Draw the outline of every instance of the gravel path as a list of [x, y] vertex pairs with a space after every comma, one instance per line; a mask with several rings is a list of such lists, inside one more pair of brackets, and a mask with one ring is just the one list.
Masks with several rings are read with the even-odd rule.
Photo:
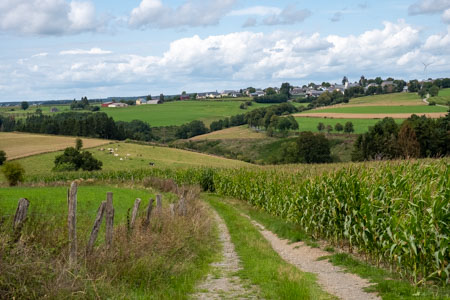
[[330, 254], [318, 248], [312, 248], [301, 242], [291, 243], [287, 240], [283, 240], [270, 231], [266, 230], [262, 225], [252, 220], [252, 223], [259, 229], [262, 234], [271, 244], [274, 250], [286, 261], [294, 265], [303, 271], [317, 274], [318, 282], [325, 291], [338, 297], [345, 300], [382, 299], [375, 294], [365, 292], [363, 288], [371, 285], [368, 281], [350, 273], [344, 273], [342, 269], [325, 260], [316, 260], [320, 257]]
[[239, 257], [235, 251], [228, 229], [221, 217], [214, 211], [214, 215], [219, 228], [219, 238], [223, 248], [222, 253], [223, 259], [219, 262], [213, 263], [213, 271], [207, 276], [206, 280], [197, 287], [197, 293], [191, 296], [194, 299], [261, 299], [258, 296], [258, 289], [254, 286], [244, 283], [235, 273], [241, 269]]

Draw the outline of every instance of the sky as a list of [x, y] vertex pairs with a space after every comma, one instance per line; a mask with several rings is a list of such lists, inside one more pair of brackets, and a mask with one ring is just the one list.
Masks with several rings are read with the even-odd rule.
[[181, 0], [0, 0], [0, 101], [29, 101], [59, 99], [102, 98], [113, 96], [128, 96], [172, 94], [246, 88], [250, 86], [261, 88], [280, 85], [285, 82], [298, 86], [312, 82], [340, 82], [345, 75], [352, 81], [357, 81], [363, 74], [367, 79], [378, 76], [411, 79], [450, 77], [450, 0], [377, 0], [307, 1]]

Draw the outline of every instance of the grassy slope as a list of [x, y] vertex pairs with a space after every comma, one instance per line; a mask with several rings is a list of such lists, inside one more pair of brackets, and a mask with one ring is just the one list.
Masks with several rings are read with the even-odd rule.
[[[7, 236], [18, 199], [22, 197], [28, 198], [31, 203], [29, 209], [27, 222], [24, 231], [28, 235], [26, 245], [40, 255], [36, 256], [26, 252], [21, 254], [26, 258], [9, 257], [6, 251], [2, 253], [4, 261], [0, 261], [0, 265], [9, 267], [5, 271], [13, 272], [21, 280], [17, 281], [10, 277], [6, 281], [2, 276], [9, 273], [0, 274], [0, 287], [6, 288], [0, 294], [8, 292], [30, 295], [42, 295], [43, 290], [51, 290], [49, 298], [60, 299], [76, 298], [89, 299], [99, 298], [112, 299], [189, 299], [189, 294], [194, 292], [195, 286], [210, 270], [210, 263], [218, 259], [217, 234], [205, 214], [205, 209], [201, 209], [203, 223], [198, 221], [192, 221], [199, 229], [192, 229], [191, 220], [174, 219], [158, 221], [154, 225], [150, 237], [145, 236], [135, 239], [131, 238], [125, 239], [121, 234], [120, 224], [126, 222], [127, 210], [131, 208], [136, 198], [141, 198], [140, 215], [144, 216], [149, 197], [155, 196], [150, 191], [133, 188], [121, 188], [106, 186], [80, 186], [78, 190], [77, 231], [80, 264], [77, 276], [69, 275], [72, 289], [61, 283], [69, 272], [67, 268], [60, 270], [53, 269], [55, 261], [64, 260], [66, 253], [67, 187], [9, 188], [0, 188], [0, 235], [0, 241]], [[116, 242], [113, 246], [114, 257], [108, 258], [103, 251], [95, 251], [95, 263], [84, 262], [83, 246], [88, 239], [99, 204], [104, 200], [108, 191], [113, 192], [115, 232]], [[33, 242], [33, 236], [43, 229], [54, 234], [45, 241], [41, 238]], [[175, 194], [163, 194], [163, 206], [175, 200]], [[104, 220], [97, 244], [104, 242]], [[150, 245], [142, 246], [146, 239], [150, 239]], [[55, 246], [53, 239], [60, 240]], [[46, 287], [49, 283], [53, 287]], [[35, 228], [36, 224], [42, 227]], [[189, 216], [195, 218], [199, 216]]]
[[446, 108], [441, 107], [437, 106], [340, 106], [342, 107], [326, 108], [318, 109], [310, 111], [307, 111], [307, 113], [344, 113], [367, 114], [373, 114], [406, 113], [424, 113], [443, 112], [447, 112]]
[[[364, 133], [368, 131], [369, 126], [373, 126], [381, 120], [377, 119], [345, 119], [323, 118], [301, 117], [295, 117], [299, 125], [299, 131], [306, 131], [319, 132], [317, 126], [321, 121], [325, 126], [330, 125], [333, 127], [333, 133], [334, 131], [334, 127], [337, 122], [343, 125], [348, 121], [352, 122], [355, 132], [353, 133], [359, 134]], [[400, 124], [404, 119], [396, 119], [396, 122]]]
[[[173, 168], [182, 167], [211, 166], [209, 167], [244, 167], [250, 165], [244, 162], [188, 151], [171, 148], [141, 145], [120, 142], [101, 147], [117, 149], [116, 153], [120, 155], [116, 157], [108, 151], [99, 151], [100, 147], [90, 149], [96, 159], [100, 159], [103, 163], [102, 170], [124, 170], [150, 168], [149, 163], [154, 163], [155, 167], [162, 168], [169, 167]], [[58, 151], [49, 153], [22, 158], [17, 160], [25, 169], [26, 174], [31, 175], [46, 173], [50, 172], [54, 165], [54, 160], [56, 156], [62, 153], [62, 151]], [[3, 175], [0, 175], [0, 183], [3, 179]]]
[[295, 267], [286, 262], [274, 251], [269, 243], [250, 222], [248, 219], [240, 215], [238, 211], [230, 205], [223, 203], [218, 196], [207, 195], [208, 201], [224, 220], [229, 230], [231, 237], [233, 243], [242, 263], [243, 269], [238, 271], [238, 275], [244, 279], [248, 280], [253, 284], [259, 286], [261, 292], [261, 296], [267, 299], [332, 299], [334, 298], [321, 290], [315, 281], [315, 276], [311, 274], [302, 272]]
[[448, 104], [450, 101], [450, 88], [445, 89], [441, 90], [440, 89], [439, 95], [436, 97], [432, 97], [428, 100], [430, 101], [434, 101], [438, 104], [443, 105], [448, 105]]
[[161, 105], [149, 105], [133, 106], [125, 108], [102, 108], [101, 111], [105, 112], [116, 120], [125, 121], [131, 121], [135, 119], [146, 121], [152, 126], [157, 126], [180, 125], [187, 123], [194, 120], [200, 120], [208, 124], [215, 120], [243, 113], [251, 109], [267, 106], [266, 104], [259, 104], [255, 103], [246, 110], [243, 110], [239, 108], [241, 102], [237, 101], [229, 101], [209, 100], [207, 101], [184, 101], [168, 102]]
[[392, 94], [387, 94], [368, 96], [356, 98], [351, 99], [347, 105], [374, 105], [378, 106], [391, 105], [425, 105], [420, 98], [416, 93], [390, 93]]
[[[450, 295], [450, 288], [437, 288], [433, 287], [423, 288], [414, 286], [406, 281], [399, 279], [397, 275], [384, 270], [356, 260], [345, 254], [335, 254], [328, 257], [333, 264], [341, 266], [347, 271], [358, 275], [375, 283], [374, 287], [369, 288], [370, 291], [376, 291], [384, 299], [449, 299]], [[294, 242], [303, 241], [316, 248], [319, 244], [315, 242], [298, 225], [287, 222], [277, 217], [271, 215], [259, 209], [257, 209], [242, 201], [225, 198], [222, 201], [242, 212], [264, 225], [267, 229], [277, 234], [280, 238], [284, 238]], [[334, 252], [333, 247], [326, 247], [324, 250]]]
[[220, 130], [216, 131], [206, 134], [197, 136], [190, 139], [191, 140], [205, 140], [226, 139], [259, 139], [267, 137], [264, 133], [257, 132], [248, 128], [248, 125], [243, 125], [241, 126], [233, 127]]
[[[75, 137], [45, 135], [22, 133], [0, 132], [0, 149], [5, 151], [8, 159], [12, 159], [49, 152], [60, 150], [75, 145]], [[112, 142], [108, 140], [86, 138], [82, 138], [84, 148], [94, 147]]]

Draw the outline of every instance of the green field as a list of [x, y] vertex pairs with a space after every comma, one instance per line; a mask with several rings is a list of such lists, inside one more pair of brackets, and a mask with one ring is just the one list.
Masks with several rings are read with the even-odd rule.
[[348, 105], [381, 105], [379, 106], [388, 105], [425, 105], [420, 98], [416, 93], [392, 93], [388, 94], [385, 94], [369, 96], [355, 98], [351, 98]]
[[[321, 121], [325, 126], [330, 125], [334, 128], [332, 132], [337, 133], [334, 129], [335, 124], [338, 123], [345, 125], [345, 123], [349, 121], [353, 123], [354, 133], [360, 134], [368, 131], [369, 126], [373, 126], [381, 120], [377, 119], [342, 119], [324, 118], [302, 117], [295, 117], [299, 125], [299, 131], [304, 131], [319, 132], [317, 126]], [[403, 121], [403, 119], [395, 119], [396, 123], [401, 124]]]
[[132, 106], [125, 108], [102, 108], [101, 111], [105, 112], [117, 121], [131, 121], [137, 119], [147, 122], [153, 127], [175, 125], [181, 125], [196, 120], [204, 121], [207, 125], [216, 120], [235, 115], [244, 113], [249, 110], [270, 105], [271, 104], [261, 104], [255, 103], [246, 110], [238, 108], [242, 102], [236, 101], [206, 100], [208, 101], [183, 101], [169, 102], [158, 105], [148, 105]]
[[[0, 216], [5, 215], [13, 215], [16, 209], [19, 198], [27, 198], [30, 202], [29, 212], [31, 215], [36, 214], [58, 215], [67, 211], [67, 186], [63, 187], [46, 187], [0, 188]], [[100, 186], [80, 186], [78, 189], [78, 205], [77, 207], [78, 213], [92, 220], [94, 219], [97, 212], [98, 207], [102, 201], [106, 200], [106, 192], [113, 192], [113, 198], [115, 213], [115, 218], [119, 223], [126, 219], [127, 210], [132, 207], [136, 198], [141, 198], [144, 203], [148, 203], [148, 199], [155, 196], [148, 191], [141, 189], [133, 189], [112, 187]]]
[[[111, 171], [122, 170], [143, 169], [155, 167], [162, 168], [197, 167], [203, 166], [216, 167], [243, 167], [251, 165], [242, 161], [228, 159], [211, 155], [193, 152], [172, 148], [141, 145], [121, 142], [98, 147], [90, 149], [94, 156], [103, 162], [102, 170]], [[33, 175], [51, 172], [54, 165], [54, 160], [56, 156], [62, 153], [62, 151], [54, 152], [31, 156], [16, 160], [24, 167], [27, 175]], [[109, 154], [108, 148], [118, 149], [113, 152], [119, 155]], [[154, 163], [154, 166], [149, 166], [150, 162]], [[106, 149], [100, 152], [101, 147]], [[0, 181], [4, 180], [1, 174]]]
[[409, 114], [418, 113], [432, 113], [445, 112], [448, 110], [444, 107], [436, 106], [347, 106], [349, 107], [341, 106], [343, 107], [326, 108], [309, 111], [306, 113], [338, 113], [361, 114], [388, 114], [411, 113]]
[[450, 101], [450, 88], [446, 88], [448, 89], [443, 89], [439, 91], [439, 95], [438, 96], [429, 98], [429, 101], [433, 101], [440, 105], [448, 105], [448, 104]]

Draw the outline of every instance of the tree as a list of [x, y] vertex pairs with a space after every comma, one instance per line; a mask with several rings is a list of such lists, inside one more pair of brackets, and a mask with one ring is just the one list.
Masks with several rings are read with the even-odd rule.
[[4, 165], [3, 164], [6, 160], [7, 156], [6, 158], [6, 154], [5, 151], [1, 150], [0, 151], [0, 165]]
[[381, 84], [383, 81], [381, 77], [377, 77], [375, 78], [375, 82], [377, 85], [381, 85]]
[[434, 97], [438, 96], [439, 92], [439, 87], [435, 85], [434, 85], [429, 89], [429, 93], [431, 97]]
[[342, 131], [344, 128], [342, 124], [338, 123], [336, 123], [335, 126], [335, 130], [338, 132]]
[[330, 134], [332, 132], [333, 128], [331, 125], [327, 125], [326, 128], [328, 134]]
[[21, 103], [21, 107], [23, 110], [27, 110], [29, 107], [29, 103], [26, 101], [22, 101]]
[[422, 99], [425, 98], [427, 93], [425, 89], [423, 89], [423, 88], [419, 90], [418, 93], [418, 94]]
[[16, 186], [18, 182], [19, 182], [23, 181], [23, 177], [25, 172], [24, 168], [17, 162], [8, 162], [3, 165], [2, 170], [2, 171], [8, 182], [10, 186]]
[[152, 99], [152, 98], [151, 94], [150, 94], [146, 96], [146, 100], [149, 101], [153, 100]]
[[321, 133], [325, 128], [325, 127], [324, 123], [320, 122], [319, 122], [317, 126], [317, 128]]
[[247, 89], [249, 93], [255, 93], [256, 91], [256, 89], [252, 87], [248, 87]]
[[345, 123], [344, 128], [344, 132], [346, 133], [350, 133], [354, 132], [353, 123], [350, 121], [349, 121]]
[[359, 85], [363, 87], [367, 86], [366, 85], [367, 80], [365, 79], [364, 75], [362, 75], [359, 81]]
[[301, 132], [299, 137], [296, 141], [297, 145], [299, 161], [305, 163], [327, 163], [332, 161], [330, 153], [330, 144], [328, 140], [323, 134], [319, 134], [315, 135], [311, 132]]
[[41, 108], [37, 108], [35, 113], [38, 114], [42, 114], [42, 109]]
[[267, 88], [265, 91], [266, 95], [275, 95], [276, 93], [276, 91], [271, 87]]
[[101, 170], [102, 162], [94, 158], [90, 152], [86, 151], [82, 152], [73, 147], [69, 147], [64, 150], [63, 154], [56, 156], [54, 162], [55, 165], [53, 169], [55, 171], [76, 171], [80, 169], [86, 171]]
[[290, 98], [290, 92], [291, 86], [290, 84], [286, 82], [287, 83], [282, 83], [281, 87], [280, 88], [280, 94], [287, 96], [287, 98]]
[[186, 91], [182, 91], [182, 95], [186, 95]]
[[420, 153], [420, 145], [418, 141], [414, 130], [409, 120], [405, 120], [402, 124], [399, 131], [398, 138], [398, 145], [401, 153], [403, 157], [407, 159], [419, 157]]
[[159, 102], [161, 105], [164, 101], [164, 95], [161, 93], [159, 97]]
[[79, 151], [82, 149], [83, 145], [83, 143], [81, 139], [79, 138], [77, 138], [75, 142], [76, 144], [75, 148], [78, 152]]

